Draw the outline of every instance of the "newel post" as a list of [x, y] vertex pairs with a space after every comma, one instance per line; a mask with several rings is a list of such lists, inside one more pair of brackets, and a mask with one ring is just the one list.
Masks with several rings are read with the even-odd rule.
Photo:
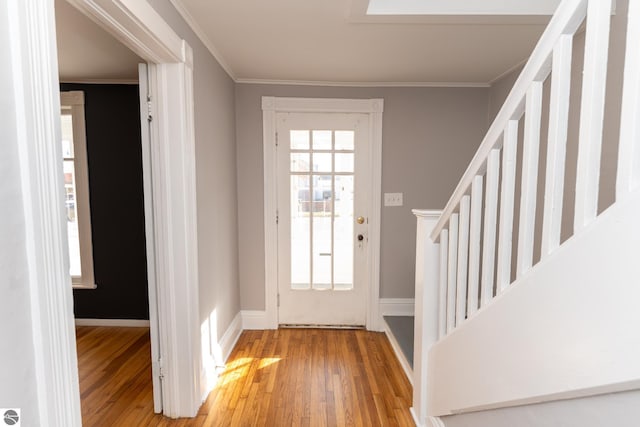
[[414, 364], [413, 369], [413, 404], [411, 411], [417, 426], [427, 426], [428, 419], [427, 408], [427, 372], [428, 352], [431, 346], [438, 340], [439, 298], [439, 243], [434, 243], [430, 237], [431, 232], [439, 219], [442, 211], [428, 210], [412, 210], [417, 219], [416, 251], [415, 304]]

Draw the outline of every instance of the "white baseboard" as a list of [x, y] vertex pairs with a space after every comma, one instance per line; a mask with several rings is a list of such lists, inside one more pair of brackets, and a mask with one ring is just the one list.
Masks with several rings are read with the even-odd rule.
[[411, 407], [410, 410], [413, 420], [417, 427], [445, 427], [444, 422], [438, 417], [431, 417], [427, 416], [425, 423], [424, 423], [419, 420], [414, 407]]
[[267, 320], [266, 311], [252, 310], [241, 310], [242, 322], [242, 328], [245, 330], [262, 330], [269, 329]]
[[[206, 350], [202, 352], [202, 361], [201, 384], [202, 401], [205, 401], [208, 395], [215, 387], [219, 373], [223, 371], [224, 365], [227, 361], [242, 332], [242, 318], [239, 312], [234, 318], [220, 339], [210, 347], [211, 351]], [[210, 336], [210, 331], [205, 329], [206, 334]]]
[[417, 427], [426, 427], [418, 418], [415, 408], [413, 406], [410, 408], [410, 412], [412, 416], [414, 422], [416, 426]]
[[428, 416], [427, 419], [428, 427], [445, 427], [445, 425], [441, 418], [439, 417], [434, 417]]
[[150, 325], [149, 320], [127, 319], [100, 319], [82, 318], [75, 319], [75, 326], [97, 326], [120, 327], [149, 327]]
[[416, 427], [445, 427], [444, 422], [438, 417], [427, 417], [426, 424], [423, 423], [419, 420], [414, 408], [412, 407], [408, 409], [411, 414], [413, 418], [413, 422], [416, 423]]
[[414, 316], [415, 310], [415, 298], [381, 298], [379, 304], [379, 311], [381, 316]]
[[239, 312], [229, 326], [219, 341], [219, 344], [222, 351], [222, 356], [225, 363], [227, 362], [229, 357], [235, 346], [243, 330], [242, 319], [241, 313]]
[[399, 344], [393, 335], [387, 323], [383, 319], [382, 324], [384, 328], [384, 331], [392, 347], [397, 358], [400, 363], [407, 378], [413, 386], [413, 371], [408, 361], [404, 355]]

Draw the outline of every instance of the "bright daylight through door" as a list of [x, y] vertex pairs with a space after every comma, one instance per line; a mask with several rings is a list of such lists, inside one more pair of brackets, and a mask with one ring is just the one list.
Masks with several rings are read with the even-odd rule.
[[291, 188], [290, 192], [291, 200], [290, 210], [291, 220], [291, 279], [293, 289], [334, 289], [347, 290], [353, 288], [353, 232], [354, 198], [354, 131], [308, 130], [292, 130], [290, 134], [291, 148], [290, 160]]
[[360, 157], [366, 155], [366, 132], [360, 124], [367, 121], [361, 114], [302, 114], [282, 114], [279, 121], [279, 180], [279, 221], [280, 311], [280, 323], [294, 324], [363, 325], [365, 311], [363, 283], [358, 283], [366, 246], [366, 217], [362, 179], [358, 177], [365, 165]]

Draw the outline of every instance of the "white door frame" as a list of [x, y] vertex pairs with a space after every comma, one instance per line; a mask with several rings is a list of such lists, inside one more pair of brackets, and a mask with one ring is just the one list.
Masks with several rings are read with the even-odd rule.
[[276, 116], [278, 112], [341, 113], [363, 113], [369, 115], [370, 140], [371, 144], [369, 162], [371, 174], [370, 186], [369, 227], [369, 249], [367, 262], [369, 281], [367, 294], [366, 319], [367, 330], [381, 331], [379, 319], [379, 269], [380, 247], [381, 201], [382, 128], [383, 99], [341, 99], [319, 98], [289, 98], [264, 96], [262, 100], [263, 120], [264, 205], [265, 255], [265, 308], [266, 328], [275, 329], [279, 326], [277, 299], [278, 292], [277, 249], [277, 228], [276, 224], [277, 196]]
[[[156, 99], [152, 131], [154, 138], [151, 156], [154, 218], [155, 257], [164, 381], [163, 405], [165, 415], [173, 417], [194, 417], [202, 401], [200, 386], [201, 358], [200, 354], [195, 173], [195, 148], [193, 110], [193, 61], [191, 49], [145, 0], [67, 0], [145, 60], [156, 64]], [[33, 328], [40, 422], [44, 426], [81, 426], [72, 294], [68, 268], [68, 257], [62, 200], [63, 182], [60, 147], [59, 88], [55, 41], [54, 4], [39, 0], [8, 0], [12, 49], [9, 56], [14, 66], [16, 109], [21, 140], [20, 166], [22, 173], [32, 304]]]

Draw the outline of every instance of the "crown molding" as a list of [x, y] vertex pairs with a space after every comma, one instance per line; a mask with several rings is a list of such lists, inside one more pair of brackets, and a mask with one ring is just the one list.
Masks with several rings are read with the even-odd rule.
[[315, 86], [344, 87], [421, 87], [444, 88], [486, 88], [491, 86], [490, 83], [478, 82], [343, 82], [321, 81], [282, 80], [258, 79], [244, 79], [240, 78], [235, 80], [236, 83], [247, 84], [282, 85]]
[[503, 72], [494, 78], [489, 81], [487, 85], [492, 86], [496, 83], [512, 73], [519, 68], [524, 66], [528, 60], [530, 58], [528, 57], [527, 57], [522, 60], [518, 62], [514, 65]]
[[234, 82], [237, 82], [235, 74], [233, 70], [206, 34], [196, 21], [181, 0], [169, 0], [176, 10], [199, 39]]

